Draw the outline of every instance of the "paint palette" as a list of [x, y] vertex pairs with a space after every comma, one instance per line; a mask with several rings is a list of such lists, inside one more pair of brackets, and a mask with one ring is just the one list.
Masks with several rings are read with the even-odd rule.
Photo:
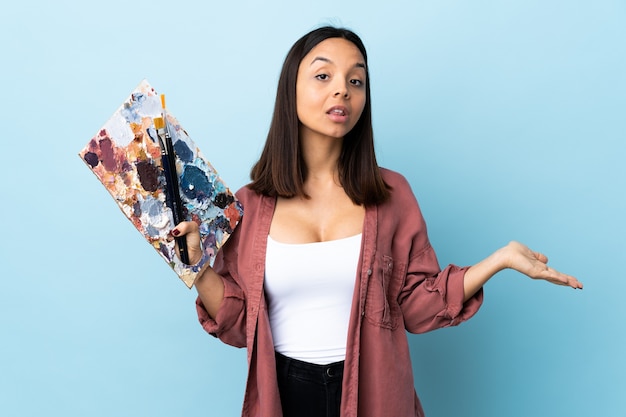
[[145, 79], [135, 89], [128, 98], [88, 143], [79, 155], [108, 191], [124, 214], [187, 286], [191, 288], [199, 271], [208, 263], [212, 266], [216, 253], [233, 232], [243, 214], [243, 207], [174, 116], [167, 112], [167, 121], [172, 131], [172, 139], [176, 157], [176, 168], [179, 178], [179, 187], [186, 219], [198, 223], [203, 246], [203, 257], [196, 265], [186, 265], [180, 260], [175, 251], [175, 243], [170, 233], [174, 225], [172, 212], [166, 203], [166, 184], [161, 162], [161, 151], [154, 124], [154, 118], [162, 116], [161, 98]]

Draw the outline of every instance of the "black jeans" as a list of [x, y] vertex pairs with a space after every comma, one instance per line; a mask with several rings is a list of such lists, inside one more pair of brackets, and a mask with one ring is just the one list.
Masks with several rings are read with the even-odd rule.
[[278, 383], [284, 417], [339, 417], [343, 374], [343, 361], [325, 365], [317, 365], [286, 357], [280, 353], [276, 353]]

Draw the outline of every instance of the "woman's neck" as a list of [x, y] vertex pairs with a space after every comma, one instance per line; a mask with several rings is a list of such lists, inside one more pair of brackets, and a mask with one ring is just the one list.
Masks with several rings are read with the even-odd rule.
[[312, 182], [319, 183], [339, 183], [338, 168], [339, 159], [341, 152], [343, 139], [337, 138], [306, 137], [301, 139], [301, 143], [303, 155], [303, 159], [307, 169], [307, 177], [305, 180], [305, 185]]

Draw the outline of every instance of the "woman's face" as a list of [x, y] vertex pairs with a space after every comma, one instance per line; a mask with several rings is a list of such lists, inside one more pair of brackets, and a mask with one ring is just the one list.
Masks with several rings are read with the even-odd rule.
[[302, 60], [299, 66], [296, 85], [296, 98], [297, 114], [301, 124], [300, 133], [302, 138], [318, 137], [323, 138], [342, 138], [355, 126], [361, 115], [366, 101], [366, 79], [365, 60], [358, 48], [351, 42], [341, 38], [329, 38], [316, 45]]

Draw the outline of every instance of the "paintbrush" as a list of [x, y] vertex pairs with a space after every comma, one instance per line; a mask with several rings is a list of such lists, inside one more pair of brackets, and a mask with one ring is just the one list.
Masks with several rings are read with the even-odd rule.
[[[176, 155], [173, 147], [171, 131], [167, 118], [165, 107], [165, 97], [161, 94], [161, 99], [163, 112], [161, 117], [154, 118], [154, 123], [158, 138], [161, 152], [161, 161], [166, 182], [166, 203], [172, 211], [175, 225], [185, 220], [183, 212], [183, 206], [180, 194], [178, 175], [176, 168]], [[186, 241], [186, 237], [175, 237], [179, 250], [180, 258], [183, 263], [189, 264], [189, 258]]]

